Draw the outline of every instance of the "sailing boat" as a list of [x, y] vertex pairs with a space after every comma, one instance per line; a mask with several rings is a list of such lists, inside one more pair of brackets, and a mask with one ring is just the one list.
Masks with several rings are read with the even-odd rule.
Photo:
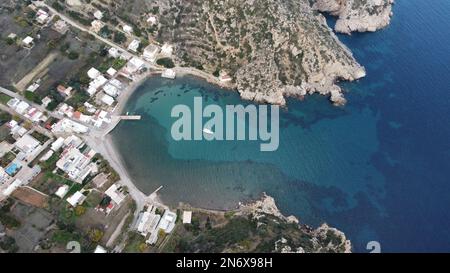
[[213, 135], [215, 133], [213, 132], [208, 128], [204, 127], [206, 128], [203, 128], [203, 132], [209, 135]]

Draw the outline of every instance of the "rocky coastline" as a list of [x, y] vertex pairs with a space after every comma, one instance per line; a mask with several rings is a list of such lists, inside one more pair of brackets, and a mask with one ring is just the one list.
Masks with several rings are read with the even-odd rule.
[[393, 14], [392, 9], [392, 5], [394, 4], [394, 0], [316, 0], [312, 7], [319, 11], [328, 13], [334, 16], [338, 17], [335, 27], [335, 31], [342, 33], [349, 34], [352, 32], [373, 32], [386, 27], [390, 24], [390, 20]]
[[[341, 43], [333, 31], [327, 24], [325, 17], [319, 11], [335, 11], [340, 1], [322, 0], [312, 1], [302, 0], [298, 1], [254, 0], [212, 1], [193, 0], [189, 2], [171, 1], [160, 7], [160, 13], [167, 15], [159, 24], [159, 41], [168, 41], [175, 46], [175, 62], [183, 67], [192, 67], [209, 74], [227, 73], [233, 80], [226, 85], [237, 90], [242, 99], [263, 103], [275, 104], [285, 106], [287, 97], [303, 97], [308, 94], [317, 93], [328, 96], [335, 105], [345, 105], [344, 91], [336, 84], [339, 80], [352, 81], [362, 78], [366, 75], [365, 69], [356, 60], [349, 49]], [[327, 4], [336, 6], [328, 8]]]
[[[274, 198], [269, 196], [264, 193], [260, 199], [247, 204], [241, 204], [236, 215], [250, 216], [257, 220], [265, 220], [268, 215], [273, 216], [281, 222], [291, 224], [312, 238], [311, 239], [313, 246], [309, 251], [318, 252], [335, 252], [352, 253], [352, 246], [350, 240], [348, 240], [343, 232], [324, 223], [315, 229], [300, 223], [299, 219], [294, 216], [286, 216], [281, 213], [276, 205]], [[275, 251], [278, 252], [288, 253], [292, 252], [303, 253], [307, 251], [301, 246], [293, 244], [288, 238], [283, 237], [275, 243]]]

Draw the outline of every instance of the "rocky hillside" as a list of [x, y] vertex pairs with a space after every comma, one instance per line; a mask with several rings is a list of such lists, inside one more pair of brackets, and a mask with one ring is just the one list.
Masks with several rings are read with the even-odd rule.
[[341, 104], [345, 102], [340, 88], [334, 83], [339, 79], [353, 81], [366, 75], [364, 69], [357, 63], [350, 52], [336, 37], [321, 14], [313, 10], [308, 0], [287, 0], [283, 1], [271, 0], [192, 0], [188, 1], [174, 0], [164, 0], [165, 4], [159, 7], [159, 33], [157, 39], [161, 42], [173, 42], [176, 46], [177, 62], [183, 66], [196, 67], [210, 73], [226, 72], [235, 80], [233, 85], [244, 99], [260, 102], [284, 105], [286, 97], [291, 96], [297, 97], [316, 92], [329, 96], [334, 103]]
[[271, 253], [275, 252], [282, 253], [346, 253], [351, 252], [351, 243], [342, 232], [325, 224], [315, 229], [305, 225], [300, 224], [294, 216], [286, 217], [281, 214], [276, 206], [273, 198], [265, 195], [262, 199], [250, 204], [242, 205], [238, 210], [226, 212], [222, 217], [223, 213], [194, 210], [193, 214], [192, 223], [178, 226], [162, 251], [167, 252], [190, 252], [237, 253], [244, 252]]
[[327, 12], [338, 17], [335, 29], [338, 32], [350, 34], [352, 31], [364, 32], [368, 31], [372, 32], [385, 27], [390, 24], [390, 18], [392, 15], [392, 8], [393, 0], [314, 0], [313, 8], [323, 12]]

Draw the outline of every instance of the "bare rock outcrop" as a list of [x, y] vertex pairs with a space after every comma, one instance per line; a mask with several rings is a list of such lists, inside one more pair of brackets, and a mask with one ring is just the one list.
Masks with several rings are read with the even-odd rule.
[[299, 231], [300, 229], [306, 237], [304, 238], [310, 238], [308, 251], [304, 250], [305, 245], [300, 245], [294, 242], [292, 237], [289, 239], [288, 233], [283, 237], [276, 241], [274, 246], [275, 252], [289, 253], [290, 252], [300, 253], [309, 252], [335, 252], [350, 253], [352, 250], [352, 246], [350, 240], [348, 240], [343, 232], [324, 223], [319, 227], [314, 229], [306, 225], [302, 225], [296, 217], [292, 216], [286, 217], [281, 213], [276, 205], [274, 198], [264, 194], [262, 198], [252, 203], [239, 206], [239, 214], [251, 216], [263, 225], [267, 218], [268, 215], [273, 216], [276, 218], [279, 225], [286, 223], [289, 225], [297, 226]]
[[392, 6], [395, 0], [314, 0], [313, 8], [322, 12], [326, 12], [338, 17], [335, 27], [335, 31], [348, 34], [355, 31], [360, 32], [373, 32], [389, 25], [392, 14]]

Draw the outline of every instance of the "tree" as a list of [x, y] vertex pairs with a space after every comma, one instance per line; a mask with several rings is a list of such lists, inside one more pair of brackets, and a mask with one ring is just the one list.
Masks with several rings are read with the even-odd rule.
[[79, 53], [74, 51], [70, 51], [72, 52], [69, 52], [68, 57], [70, 60], [75, 60], [79, 58]]
[[82, 206], [77, 206], [75, 209], [75, 215], [79, 216], [83, 215], [86, 211], [86, 208]]
[[157, 64], [163, 66], [167, 68], [173, 68], [175, 66], [172, 60], [173, 59], [167, 58], [162, 58], [157, 60]]
[[96, 228], [92, 228], [89, 232], [88, 236], [91, 241], [97, 243], [101, 240], [104, 234], [104, 232]]
[[114, 37], [113, 40], [115, 43], [119, 43], [120, 44], [126, 41], [126, 37], [125, 34], [119, 31], [117, 31], [114, 33]]

